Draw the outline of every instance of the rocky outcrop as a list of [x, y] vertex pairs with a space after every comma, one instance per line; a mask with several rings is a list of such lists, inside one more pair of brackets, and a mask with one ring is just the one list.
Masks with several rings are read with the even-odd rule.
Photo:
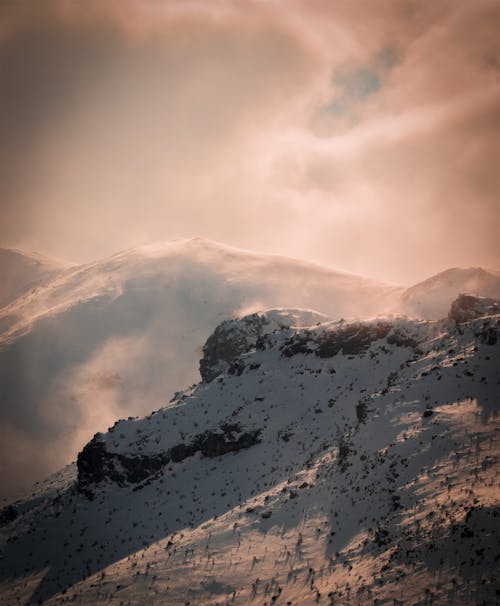
[[196, 442], [202, 455], [211, 458], [248, 448], [258, 443], [260, 439], [261, 430], [259, 429], [245, 432], [241, 432], [240, 426], [236, 424], [232, 426], [226, 426], [222, 428], [222, 432], [206, 432], [199, 437]]
[[348, 325], [335, 331], [330, 331], [322, 335], [318, 347], [315, 352], [318, 357], [323, 358], [331, 357], [342, 351], [344, 355], [357, 355], [365, 352], [372, 342], [386, 337], [392, 328], [391, 324], [383, 322], [365, 325], [356, 323]]
[[127, 483], [136, 484], [143, 481], [160, 470], [170, 461], [171, 457], [169, 453], [160, 453], [156, 455], [126, 455], [119, 453], [108, 452], [105, 443], [99, 440], [98, 436], [94, 436], [93, 440], [86, 445], [77, 457], [78, 485], [79, 490], [89, 496], [91, 495], [90, 487], [107, 479], [121, 486]]
[[494, 299], [473, 296], [466, 294], [460, 294], [458, 298], [452, 303], [450, 310], [448, 314], [448, 319], [453, 320], [457, 325], [469, 321], [486, 316], [500, 313], [500, 302]]
[[125, 454], [114, 452], [109, 452], [98, 434], [88, 443], [78, 455], [77, 461], [78, 477], [78, 490], [90, 498], [93, 498], [93, 488], [98, 484], [106, 480], [121, 486], [128, 484], [139, 484], [158, 473], [169, 463], [179, 463], [199, 452], [205, 457], [213, 458], [248, 448], [260, 442], [261, 429], [243, 431], [239, 423], [224, 423], [216, 430], [209, 430], [197, 435], [189, 442], [181, 442], [162, 452], [148, 455], [140, 454]]
[[208, 383], [227, 370], [241, 355], [257, 345], [262, 338], [265, 326], [268, 322], [265, 316], [255, 313], [238, 320], [228, 320], [221, 323], [207, 340], [203, 348], [203, 357], [200, 361], [199, 369], [203, 382]]
[[17, 518], [18, 512], [13, 505], [8, 505], [0, 510], [0, 527], [4, 526], [8, 524]]
[[413, 337], [407, 334], [401, 329], [394, 329], [387, 337], [387, 343], [390, 345], [395, 345], [399, 347], [405, 347], [409, 348], [414, 349], [418, 346], [418, 341]]
[[327, 358], [332, 357], [341, 352], [346, 355], [357, 355], [365, 352], [372, 342], [386, 337], [392, 328], [391, 324], [386, 322], [379, 322], [371, 324], [354, 323], [320, 332], [312, 331], [302, 331], [293, 335], [285, 341], [280, 350], [282, 357], [289, 357], [299, 354], [307, 354], [312, 353], [321, 358]]
[[245, 367], [240, 358], [244, 354], [248, 353], [252, 350], [264, 350], [273, 347], [273, 335], [292, 327], [303, 327], [299, 330], [304, 334], [308, 331], [303, 328], [321, 324], [330, 320], [327, 316], [316, 311], [296, 308], [279, 308], [251, 314], [237, 319], [226, 320], [219, 325], [207, 340], [203, 348], [203, 357], [200, 361], [200, 374], [204, 383], [209, 383], [221, 374], [226, 372], [239, 375], [244, 371]]

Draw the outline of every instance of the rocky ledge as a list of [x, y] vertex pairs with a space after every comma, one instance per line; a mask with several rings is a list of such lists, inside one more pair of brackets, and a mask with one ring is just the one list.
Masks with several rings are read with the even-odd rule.
[[448, 316], [448, 318], [458, 324], [470, 321], [482, 317], [498, 314], [500, 313], [500, 303], [494, 299], [479, 297], [468, 294], [460, 294], [456, 300], [452, 304]]
[[78, 455], [77, 461], [78, 477], [78, 490], [89, 497], [93, 498], [93, 488], [98, 484], [106, 480], [121, 486], [129, 484], [139, 485], [154, 476], [170, 463], [179, 463], [199, 452], [204, 457], [212, 458], [251, 447], [260, 441], [261, 429], [243, 431], [239, 423], [222, 423], [215, 431], [206, 431], [197, 435], [190, 442], [181, 442], [160, 453], [146, 455], [142, 454], [125, 454], [107, 451], [105, 442], [101, 440], [101, 434], [96, 434]]

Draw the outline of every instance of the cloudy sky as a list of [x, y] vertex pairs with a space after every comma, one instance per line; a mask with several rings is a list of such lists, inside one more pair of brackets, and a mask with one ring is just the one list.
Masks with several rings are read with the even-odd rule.
[[0, 1], [0, 245], [27, 249], [82, 263], [144, 242], [200, 235], [236, 246], [309, 259], [341, 269], [408, 284], [450, 266], [500, 267], [500, 41], [500, 5], [498, 1], [354, 0], [207, 0], [56, 0]]

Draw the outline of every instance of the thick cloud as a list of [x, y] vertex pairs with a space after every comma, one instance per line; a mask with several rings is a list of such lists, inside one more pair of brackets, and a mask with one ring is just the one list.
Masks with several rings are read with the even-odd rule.
[[498, 40], [500, 12], [497, 2], [386, 0], [360, 4], [346, 1], [210, 2], [127, 0], [116, 2], [31, 1], [2, 4], [0, 35], [0, 198], [2, 206], [0, 242], [78, 261], [92, 259], [145, 241], [200, 235], [244, 247], [304, 257], [348, 270], [409, 283], [451, 265], [499, 265], [498, 148], [500, 50]]

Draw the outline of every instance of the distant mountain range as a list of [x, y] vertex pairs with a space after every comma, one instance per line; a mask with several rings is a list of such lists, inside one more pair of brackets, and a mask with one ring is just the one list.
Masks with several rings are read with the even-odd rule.
[[406, 313], [431, 320], [445, 315], [452, 300], [461, 292], [500, 298], [500, 273], [478, 269], [451, 269], [408, 289], [285, 257], [250, 253], [198, 238], [131, 249], [100, 261], [78, 266], [64, 266], [41, 257], [8, 250], [0, 251], [0, 263], [3, 279], [0, 315], [0, 457], [2, 461], [0, 484], [7, 495], [69, 462], [92, 434], [103, 430], [118, 418], [146, 413], [166, 403], [173, 393], [198, 380], [197, 365], [203, 343], [222, 320], [234, 318], [256, 310], [286, 307], [313, 309], [334, 320]]

